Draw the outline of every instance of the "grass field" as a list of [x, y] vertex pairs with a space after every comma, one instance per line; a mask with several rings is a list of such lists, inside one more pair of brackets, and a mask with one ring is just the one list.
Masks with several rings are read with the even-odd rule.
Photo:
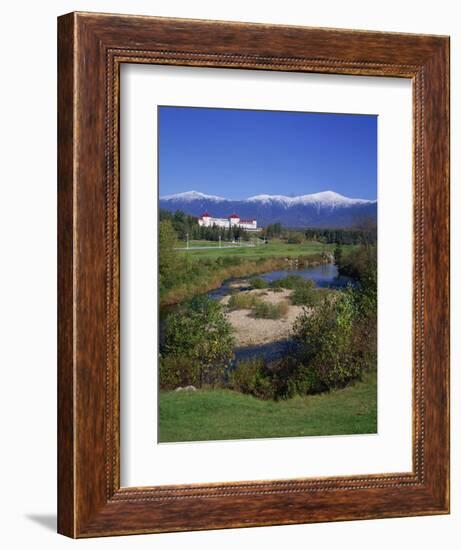
[[[187, 242], [191, 250], [195, 247], [214, 247], [219, 248], [220, 246], [219, 241], [201, 240], [191, 240]], [[178, 249], [182, 250], [186, 248], [186, 242], [182, 241], [178, 241], [177, 246]], [[222, 247], [227, 246], [236, 246], [235, 243], [225, 242], [223, 241], [221, 244]]]
[[[267, 244], [259, 244], [253, 247], [245, 247], [243, 244], [241, 247], [225, 248], [226, 243], [223, 243], [223, 247], [219, 248], [218, 243], [210, 241], [192, 241], [190, 244], [191, 248], [187, 251], [180, 251], [193, 259], [208, 258], [216, 258], [224, 256], [239, 256], [250, 259], [285, 256], [283, 257], [295, 257], [312, 254], [319, 254], [325, 251], [333, 251], [335, 245], [316, 242], [307, 242], [300, 244], [288, 244], [283, 241], [273, 239]], [[209, 246], [213, 248], [193, 250], [194, 245], [199, 246]]]
[[198, 390], [194, 392], [161, 392], [159, 402], [159, 442], [168, 442], [283, 437], [377, 433], [377, 383], [376, 372], [366, 374], [363, 380], [340, 390], [318, 395], [299, 397], [284, 401], [263, 401], [250, 396], [228, 390]]

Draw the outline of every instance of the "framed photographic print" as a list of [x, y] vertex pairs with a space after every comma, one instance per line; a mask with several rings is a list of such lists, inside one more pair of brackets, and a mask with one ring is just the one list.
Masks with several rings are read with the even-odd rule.
[[83, 537], [449, 513], [449, 42], [448, 37], [81, 13], [59, 17], [58, 192], [59, 202], [58, 531], [72, 537]]

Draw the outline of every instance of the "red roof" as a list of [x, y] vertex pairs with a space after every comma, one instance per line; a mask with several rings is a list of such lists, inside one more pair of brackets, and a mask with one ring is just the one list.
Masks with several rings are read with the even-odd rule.
[[201, 217], [203, 218], [206, 217], [211, 217], [209, 213], [208, 212], [204, 212], [206, 213], [203, 213]]
[[230, 215], [229, 218], [232, 219], [240, 219], [240, 217], [234, 213]]

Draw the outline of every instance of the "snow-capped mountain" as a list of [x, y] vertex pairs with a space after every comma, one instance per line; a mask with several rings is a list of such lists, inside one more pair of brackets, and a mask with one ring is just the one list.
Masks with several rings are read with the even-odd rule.
[[361, 204], [369, 204], [377, 201], [372, 201], [364, 199], [357, 199], [346, 197], [338, 193], [331, 191], [322, 192], [293, 197], [281, 195], [258, 195], [247, 199], [247, 201], [265, 203], [263, 204], [274, 203], [280, 203], [288, 206], [299, 205], [315, 205], [333, 208], [340, 206], [351, 206]]
[[161, 198], [161, 200], [168, 200], [166, 201], [172, 200], [191, 201], [204, 200], [202, 199], [217, 201], [224, 201], [228, 200], [219, 196], [211, 195], [192, 190], [187, 192], [178, 193], [178, 194], [167, 195]]
[[240, 200], [228, 199], [195, 191], [191, 191], [160, 197], [160, 208], [170, 211], [181, 210], [191, 215], [199, 216], [206, 211], [213, 217], [225, 217], [235, 212], [242, 218], [257, 219], [258, 225], [263, 227], [269, 224], [278, 222], [287, 227], [351, 227], [365, 220], [376, 220], [377, 212], [377, 201], [347, 197], [332, 191], [328, 191], [293, 197], [281, 195], [259, 195]]

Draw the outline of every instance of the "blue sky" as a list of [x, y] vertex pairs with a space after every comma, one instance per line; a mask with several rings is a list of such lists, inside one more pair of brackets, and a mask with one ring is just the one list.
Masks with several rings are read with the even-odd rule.
[[302, 195], [322, 191], [331, 190], [353, 198], [377, 199], [377, 117], [373, 115], [351, 115], [339, 114], [174, 107], [159, 107], [159, 176], [160, 196], [193, 190], [234, 199], [241, 199], [260, 194]]

